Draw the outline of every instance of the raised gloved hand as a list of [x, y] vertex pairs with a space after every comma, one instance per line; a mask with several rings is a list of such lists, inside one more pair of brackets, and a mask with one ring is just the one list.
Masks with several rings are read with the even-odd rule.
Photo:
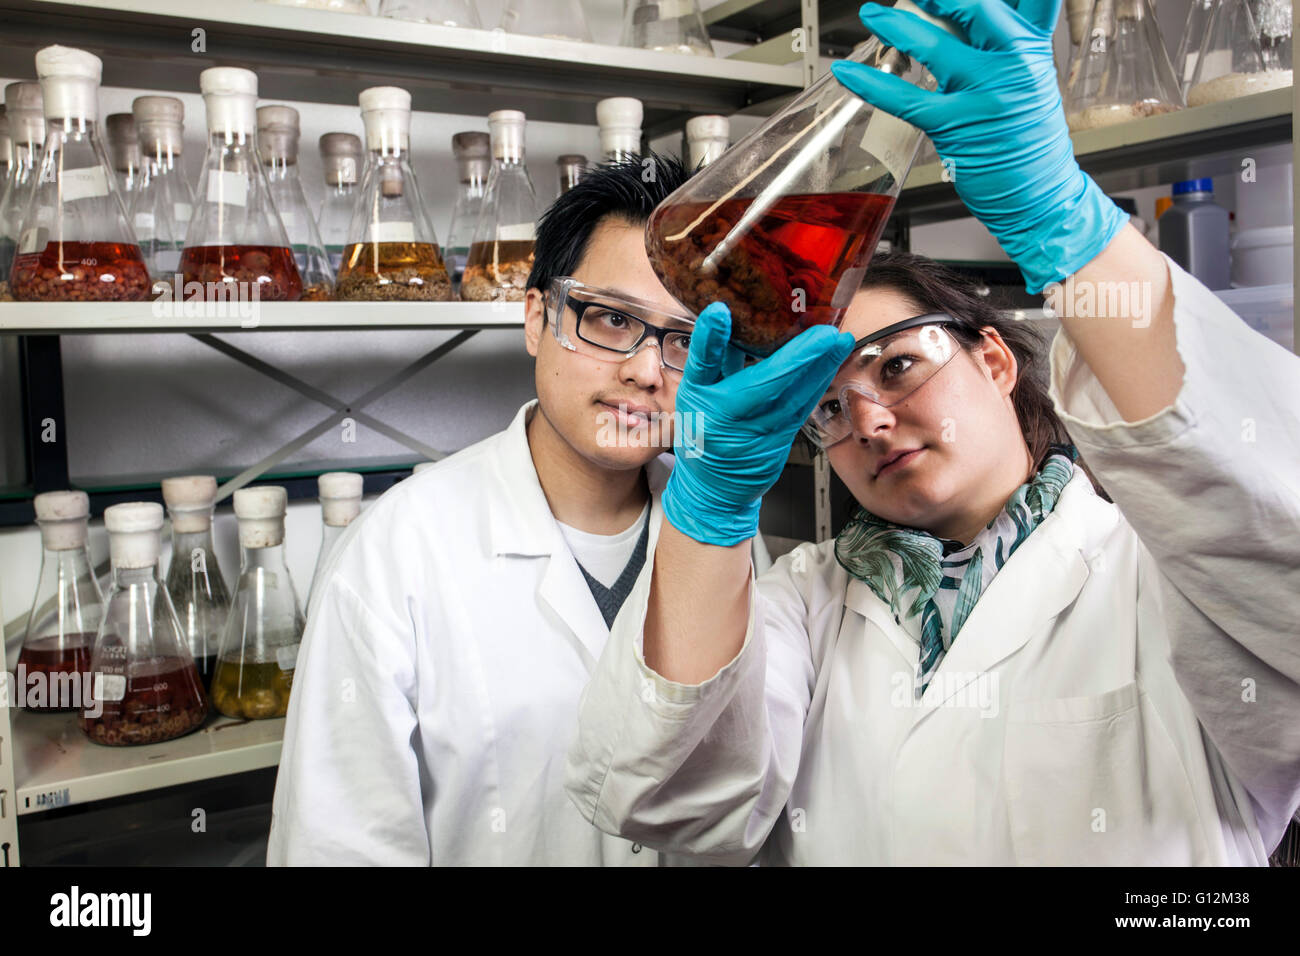
[[1031, 293], [1073, 274], [1102, 251], [1128, 220], [1075, 161], [1062, 106], [1052, 54], [1052, 35], [1062, 0], [914, 0], [922, 10], [950, 21], [970, 39], [967, 43], [912, 14], [873, 3], [861, 7], [860, 19], [881, 41], [918, 60], [936, 77], [938, 92], [930, 92], [865, 65], [842, 61], [831, 65], [837, 80], [861, 98], [925, 131], [948, 164], [957, 194], [1023, 271]]
[[676, 394], [675, 466], [661, 498], [666, 517], [678, 530], [701, 543], [728, 546], [747, 540], [757, 533], [761, 498], [780, 476], [796, 434], [853, 348], [853, 336], [825, 325], [809, 328], [765, 359], [727, 375], [736, 353], [729, 345], [731, 318], [726, 304], [713, 303], [699, 315], [692, 334], [689, 357]]

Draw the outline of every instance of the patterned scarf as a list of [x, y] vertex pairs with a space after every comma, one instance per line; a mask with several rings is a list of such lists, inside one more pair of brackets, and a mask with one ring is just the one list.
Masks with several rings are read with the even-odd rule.
[[[921, 651], [914, 693], [919, 700], [984, 590], [1016, 549], [1051, 512], [1073, 472], [1077, 451], [1073, 445], [1053, 445], [1039, 472], [1013, 493], [1004, 508], [969, 545], [936, 537], [927, 532], [889, 523], [859, 507], [836, 540], [836, 559], [850, 574], [866, 583], [879, 598], [888, 604], [896, 619], [920, 617]], [[903, 609], [909, 591], [912, 599]]]

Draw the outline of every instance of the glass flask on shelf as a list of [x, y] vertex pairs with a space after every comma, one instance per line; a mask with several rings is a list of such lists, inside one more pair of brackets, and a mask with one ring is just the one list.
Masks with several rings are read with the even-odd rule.
[[613, 97], [600, 100], [595, 107], [603, 162], [622, 161], [640, 158], [643, 114], [643, 105], [639, 99], [628, 97]]
[[454, 134], [452, 140], [453, 153], [458, 167], [458, 190], [447, 235], [446, 258], [455, 295], [459, 296], [470, 245], [479, 219], [491, 164], [490, 139], [487, 133], [475, 131]]
[[309, 9], [315, 9], [359, 15], [371, 15], [366, 0], [261, 0], [264, 2], [275, 5], [279, 5]]
[[527, 281], [534, 262], [535, 224], [538, 214], [536, 194], [525, 163], [525, 113], [502, 109], [489, 115], [493, 160], [481, 214], [470, 250], [462, 283], [461, 298], [470, 301], [524, 301]]
[[586, 16], [580, 0], [549, 0], [541, 5], [534, 0], [508, 0], [499, 25], [501, 29], [509, 33], [526, 34], [553, 39], [590, 42], [591, 36]]
[[1192, 0], [1187, 19], [1182, 32], [1178, 49], [1173, 61], [1175, 75], [1185, 102], [1194, 74], [1199, 53], [1200, 40], [1206, 35], [1211, 15], [1219, 0]]
[[585, 174], [587, 165], [587, 158], [579, 154], [566, 154], [558, 157], [556, 161], [559, 181], [559, 190], [557, 195], [563, 195], [579, 183]]
[[176, 738], [199, 728], [209, 715], [208, 700], [166, 589], [159, 583], [158, 570], [163, 510], [156, 502], [130, 502], [107, 507], [104, 517], [109, 534], [113, 580], [90, 662], [93, 675], [92, 706], [82, 711], [81, 728], [92, 742], [109, 746], [150, 744]]
[[687, 144], [688, 171], [694, 171], [713, 163], [725, 152], [729, 145], [730, 137], [730, 122], [725, 116], [715, 115], [695, 116], [687, 121], [685, 128]]
[[284, 530], [287, 496], [284, 487], [262, 486], [235, 490], [234, 508], [239, 524], [241, 568], [222, 642], [212, 687], [212, 703], [221, 714], [234, 718], [260, 719], [286, 716], [298, 650], [305, 623], [285, 559]]
[[153, 282], [153, 291], [156, 295], [165, 289], [175, 298], [180, 298], [175, 286], [180, 270], [180, 259], [193, 210], [193, 196], [179, 161], [183, 146], [183, 103], [173, 96], [142, 96], [133, 101], [133, 112], [142, 155], [142, 174], [139, 187], [130, 204], [131, 219]]
[[229, 67], [205, 69], [199, 76], [207, 115], [208, 145], [195, 196], [195, 208], [182, 252], [180, 268], [186, 285], [185, 298], [195, 298], [196, 282], [204, 299], [280, 301], [296, 301], [302, 293], [302, 281], [285, 231], [271, 195], [269, 183], [256, 146], [256, 119], [257, 77], [251, 70]]
[[1246, 0], [1216, 0], [1199, 35], [1189, 35], [1196, 21], [1189, 15], [1187, 35], [1184, 40], [1190, 54], [1195, 51], [1194, 67], [1186, 93], [1188, 107], [1193, 107], [1292, 85], [1292, 70], [1266, 67], [1258, 29]]
[[625, 0], [621, 45], [663, 52], [708, 56], [714, 55], [708, 32], [697, 0]]
[[40, 84], [32, 82], [15, 82], [5, 86], [5, 104], [13, 155], [3, 194], [0, 198], [0, 300], [10, 300], [9, 285], [10, 272], [21, 232], [21, 221], [39, 162], [43, 144], [45, 127]]
[[1073, 72], [1076, 63], [1080, 63], [1079, 56], [1080, 48], [1086, 38], [1094, 0], [1065, 0], [1065, 14], [1068, 26], [1069, 48], [1069, 55], [1065, 64], [1060, 63], [1054, 52], [1054, 59], [1057, 64], [1059, 84], [1063, 100], [1073, 80]]
[[337, 275], [345, 246], [353, 212], [359, 196], [358, 182], [364, 154], [360, 138], [351, 133], [334, 132], [321, 135], [319, 145], [326, 187], [326, 196], [322, 203], [318, 221], [322, 241], [333, 272]]
[[133, 113], [117, 113], [108, 115], [105, 119], [106, 138], [110, 160], [116, 175], [118, 187], [129, 208], [132, 195], [138, 187], [142, 171], [140, 149]]
[[[732, 314], [732, 343], [751, 355], [763, 357], [814, 324], [838, 324], [850, 303], [916, 155], [923, 134], [909, 124], [878, 110], [848, 91], [828, 73], [659, 204], [646, 226], [646, 247], [653, 268], [668, 292], [695, 314], [714, 301], [727, 302]], [[934, 78], [918, 63], [873, 37], [854, 50], [849, 60], [866, 63], [926, 89], [934, 89]], [[909, 0], [898, 0], [896, 6], [946, 28], [942, 21], [920, 12]]]
[[355, 207], [335, 289], [335, 298], [343, 300], [370, 300], [446, 301], [452, 298], [451, 282], [411, 164], [409, 139], [411, 94], [397, 87], [375, 87], [361, 92], [360, 99], [367, 153], [359, 199]]
[[446, 26], [463, 27], [478, 29], [482, 27], [475, 0], [381, 0], [379, 7], [380, 16]]
[[102, 142], [97, 131], [99, 89], [102, 66], [100, 59], [85, 51], [53, 45], [35, 54], [45, 117], [45, 137], [34, 185], [24, 205], [17, 250], [10, 277], [10, 292], [17, 301], [135, 301], [148, 299], [150, 285], [147, 270]]
[[331, 298], [334, 276], [315, 219], [308, 205], [298, 172], [299, 118], [297, 110], [289, 106], [275, 105], [257, 108], [258, 146], [266, 171], [272, 199], [288, 238], [303, 285], [301, 301], [322, 301]]
[[188, 476], [163, 479], [162, 494], [171, 518], [172, 532], [172, 555], [166, 578], [166, 588], [179, 620], [182, 638], [190, 651], [205, 690], [210, 692], [220, 644], [230, 607], [230, 596], [213, 547], [212, 522], [217, 485], [212, 476]]
[[360, 514], [363, 494], [363, 475], [344, 471], [321, 474], [318, 479], [319, 498], [322, 509], [322, 539], [308, 597], [308, 607], [321, 584], [325, 568], [336, 544], [353, 520]]
[[1258, 30], [1265, 70], [1292, 70], [1293, 24], [1292, 0], [1253, 0], [1252, 13]]
[[35, 712], [71, 711], [85, 704], [94, 642], [103, 614], [102, 594], [88, 552], [89, 499], [82, 491], [56, 491], [35, 495], [34, 506], [43, 548], [37, 587], [27, 621], [24, 641], [17, 663], [17, 681], [26, 691], [26, 709]]
[[1183, 107], [1183, 99], [1156, 18], [1148, 0], [1096, 0], [1091, 13], [1086, 41], [1080, 46], [1070, 70], [1072, 81], [1066, 96], [1067, 123], [1072, 133], [1110, 126], [1146, 117], [1175, 111]]

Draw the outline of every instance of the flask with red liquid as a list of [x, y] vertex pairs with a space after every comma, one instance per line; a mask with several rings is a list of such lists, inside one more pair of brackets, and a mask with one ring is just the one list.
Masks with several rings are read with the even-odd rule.
[[[765, 356], [813, 324], [837, 324], [848, 307], [913, 162], [922, 136], [918, 129], [856, 97], [829, 73], [663, 201], [651, 216], [646, 233], [647, 251], [656, 273], [670, 293], [696, 314], [715, 300], [727, 303], [732, 312], [732, 343], [751, 355]], [[928, 89], [935, 83], [922, 65], [874, 38], [859, 46], [848, 59], [866, 63]], [[947, 24], [919, 11], [910, 0], [898, 0], [896, 6], [950, 30]]]
[[134, 301], [147, 299], [150, 285], [147, 270], [98, 130], [98, 96], [102, 65], [98, 57], [82, 50], [52, 45], [37, 52], [35, 60], [42, 91], [45, 120], [45, 137], [34, 185], [27, 198], [10, 279], [10, 293], [17, 301]]
[[148, 744], [179, 737], [200, 727], [208, 716], [208, 701], [167, 591], [160, 583], [158, 572], [163, 509], [155, 502], [130, 502], [107, 507], [104, 518], [109, 533], [113, 580], [90, 662], [93, 679], [91, 706], [84, 708], [80, 720], [82, 731], [95, 743], [111, 746]]
[[302, 281], [288, 238], [272, 198], [269, 183], [257, 147], [257, 77], [252, 71], [230, 67], [213, 67], [200, 73], [200, 84], [206, 106], [209, 143], [195, 198], [196, 203], [179, 264], [185, 284], [183, 298], [276, 301], [297, 301], [303, 291]]
[[72, 711], [84, 703], [93, 643], [102, 618], [103, 601], [88, 550], [89, 499], [84, 491], [55, 491], [37, 495], [33, 501], [41, 534], [43, 550], [37, 589], [28, 619], [25, 638], [17, 663], [17, 678], [28, 710], [38, 712]]

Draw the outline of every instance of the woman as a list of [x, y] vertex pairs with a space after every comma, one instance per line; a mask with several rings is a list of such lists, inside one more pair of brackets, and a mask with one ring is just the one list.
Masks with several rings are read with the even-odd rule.
[[[833, 863], [1265, 864], [1300, 799], [1300, 366], [1295, 357], [1253, 333], [1209, 292], [1150, 246], [1072, 160], [1049, 48], [1057, 0], [922, 0], [923, 9], [956, 22], [969, 39], [958, 40], [904, 12], [865, 6], [861, 18], [883, 41], [924, 62], [937, 76], [940, 92], [926, 93], [862, 66], [835, 64], [844, 85], [927, 132], [955, 172], [958, 192], [1039, 291], [1072, 276], [1072, 289], [1139, 289], [1083, 318], [1066, 307], [1051, 355], [1051, 397], [1073, 447], [1034, 395], [1026, 360], [1000, 323], [940, 269], [908, 258], [876, 270], [837, 332], [817, 327], [745, 371], [723, 374], [730, 318], [716, 305], [699, 316], [676, 406], [704, 423], [669, 478], [652, 573], [626, 603], [586, 694], [566, 780], [572, 799], [597, 826], [654, 847], [736, 862]], [[861, 507], [836, 540], [800, 547], [754, 584], [744, 546], [799, 426], [819, 442]], [[1098, 496], [1072, 447], [1080, 450], [1116, 502]]]

